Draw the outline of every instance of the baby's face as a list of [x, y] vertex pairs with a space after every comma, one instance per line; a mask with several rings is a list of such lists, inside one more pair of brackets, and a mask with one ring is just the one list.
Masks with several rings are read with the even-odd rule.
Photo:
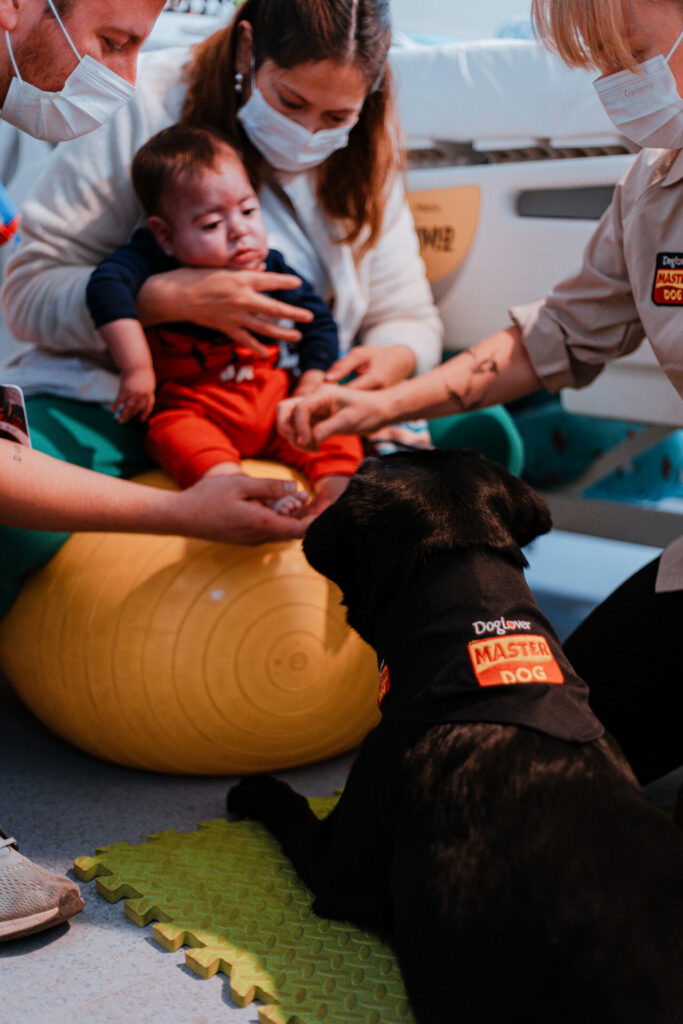
[[184, 266], [258, 269], [262, 267], [268, 251], [267, 235], [258, 200], [243, 168], [236, 158], [226, 154], [218, 157], [214, 167], [203, 169], [175, 184], [172, 201], [165, 203], [165, 220], [168, 230], [168, 240], [164, 248]]

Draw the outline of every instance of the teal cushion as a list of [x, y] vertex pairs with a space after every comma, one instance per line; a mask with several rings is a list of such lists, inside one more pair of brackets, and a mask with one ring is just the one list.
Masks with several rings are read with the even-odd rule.
[[505, 466], [508, 470], [516, 475], [521, 475], [525, 460], [524, 443], [512, 417], [505, 407], [499, 405], [485, 409], [436, 419], [429, 422], [429, 429], [433, 444], [439, 449], [473, 448], [479, 451], [488, 458]]

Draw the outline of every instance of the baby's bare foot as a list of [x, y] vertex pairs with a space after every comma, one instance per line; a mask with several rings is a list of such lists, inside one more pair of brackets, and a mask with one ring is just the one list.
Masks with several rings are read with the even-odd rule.
[[302, 490], [275, 500], [273, 499], [266, 500], [265, 504], [276, 512], [281, 515], [295, 518], [299, 518], [308, 505], [310, 500], [308, 494]]

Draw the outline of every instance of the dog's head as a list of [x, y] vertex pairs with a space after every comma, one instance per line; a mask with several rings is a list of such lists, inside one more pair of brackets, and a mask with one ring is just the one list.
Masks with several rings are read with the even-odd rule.
[[363, 634], [362, 620], [408, 582], [415, 571], [431, 559], [460, 548], [492, 548], [521, 568], [527, 563], [520, 549], [552, 526], [549, 509], [527, 484], [473, 450], [432, 451], [400, 453], [364, 461], [341, 497], [311, 524], [304, 539], [304, 552], [312, 567], [339, 585], [349, 612], [349, 622]]

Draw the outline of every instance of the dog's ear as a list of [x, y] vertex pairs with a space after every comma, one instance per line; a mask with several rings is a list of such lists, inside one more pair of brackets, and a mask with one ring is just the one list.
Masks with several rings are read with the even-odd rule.
[[514, 541], [522, 548], [537, 537], [550, 531], [552, 524], [551, 514], [547, 505], [533, 489], [523, 481], [509, 473], [501, 467], [497, 467], [501, 474], [501, 478], [507, 497], [502, 515], [507, 523]]
[[441, 529], [435, 529], [426, 545], [436, 551], [464, 547], [481, 546], [494, 548], [506, 553], [520, 564], [527, 564], [520, 550], [536, 537], [551, 530], [552, 522], [548, 507], [530, 486], [498, 464], [485, 458], [477, 450], [430, 451], [431, 475], [440, 482], [440, 486], [429, 489], [429, 502], [442, 507], [443, 523]]

